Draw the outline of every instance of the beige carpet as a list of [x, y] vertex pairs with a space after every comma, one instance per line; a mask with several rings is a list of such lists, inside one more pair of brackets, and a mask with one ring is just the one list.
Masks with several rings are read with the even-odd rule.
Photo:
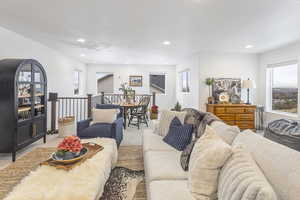
[[[1, 170], [0, 171], [0, 199], [3, 199], [7, 194], [7, 193], [11, 191], [14, 186], [18, 184], [21, 180], [23, 178], [31, 171], [37, 168], [40, 162], [46, 160], [55, 149], [51, 147], [49, 148], [37, 148], [30, 152], [20, 158], [14, 163]], [[119, 150], [119, 159], [117, 165], [118, 166], [126, 167], [130, 169], [136, 170], [140, 170], [144, 169], [143, 162], [142, 146], [121, 146]], [[134, 200], [146, 200], [146, 196], [145, 181], [139, 184]]]

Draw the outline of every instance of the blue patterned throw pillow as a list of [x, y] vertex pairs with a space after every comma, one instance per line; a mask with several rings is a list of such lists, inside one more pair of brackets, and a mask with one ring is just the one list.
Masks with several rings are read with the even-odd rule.
[[168, 133], [163, 139], [164, 143], [165, 142], [176, 149], [180, 151], [184, 150], [187, 145], [191, 142], [192, 136], [193, 126], [190, 124], [182, 124], [180, 120], [176, 117], [175, 116], [170, 125]]

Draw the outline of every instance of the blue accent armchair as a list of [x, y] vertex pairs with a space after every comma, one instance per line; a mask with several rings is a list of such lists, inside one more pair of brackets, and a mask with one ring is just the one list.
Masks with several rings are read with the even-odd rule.
[[118, 146], [120, 145], [123, 138], [123, 121], [124, 123], [123, 114], [123, 109], [119, 105], [103, 104], [97, 104], [95, 109], [119, 109], [120, 111], [117, 116], [117, 118], [112, 124], [108, 123], [97, 123], [90, 125], [91, 120], [93, 119], [89, 119], [77, 122], [77, 136], [83, 139], [100, 137], [113, 138], [115, 139]]

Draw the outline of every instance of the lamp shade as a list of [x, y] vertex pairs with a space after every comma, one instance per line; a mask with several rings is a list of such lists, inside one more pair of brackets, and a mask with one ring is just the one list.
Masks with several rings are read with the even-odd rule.
[[242, 83], [242, 88], [247, 89], [251, 89], [256, 88], [255, 82], [253, 80], [247, 79], [249, 80], [243, 80]]

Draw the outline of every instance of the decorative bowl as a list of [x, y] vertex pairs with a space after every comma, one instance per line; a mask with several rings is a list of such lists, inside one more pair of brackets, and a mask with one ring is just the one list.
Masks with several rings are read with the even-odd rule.
[[53, 153], [51, 156], [52, 159], [56, 162], [62, 164], [69, 164], [77, 162], [84, 158], [87, 154], [88, 153], [88, 149], [85, 147], [83, 147], [81, 151], [79, 153], [65, 152], [65, 154], [63, 155], [61, 155], [57, 152]]

